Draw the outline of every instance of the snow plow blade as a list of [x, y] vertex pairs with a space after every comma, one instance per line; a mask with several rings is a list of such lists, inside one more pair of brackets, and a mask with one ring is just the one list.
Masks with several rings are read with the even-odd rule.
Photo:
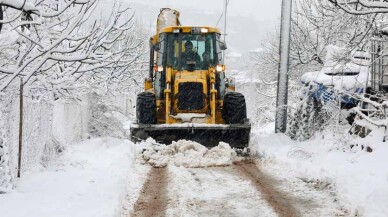
[[206, 147], [215, 147], [221, 142], [228, 143], [233, 148], [239, 148], [237, 149], [248, 147], [250, 135], [251, 125], [249, 124], [236, 124], [224, 125], [218, 124], [214, 125], [208, 124], [174, 124], [168, 125], [164, 124], [156, 125], [151, 125], [135, 124], [131, 126], [131, 141], [138, 142], [151, 137], [156, 140], [156, 142], [164, 144], [170, 144], [174, 141], [177, 141], [182, 139], [194, 141], [199, 143]]

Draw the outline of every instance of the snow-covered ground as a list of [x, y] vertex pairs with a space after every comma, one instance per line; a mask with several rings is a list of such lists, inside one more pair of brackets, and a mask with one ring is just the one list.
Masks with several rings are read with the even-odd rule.
[[[346, 137], [346, 131], [329, 134], [321, 134], [308, 141], [302, 142], [297, 142], [290, 139], [285, 135], [273, 133], [274, 126], [270, 125], [265, 129], [257, 130], [254, 134], [254, 142], [257, 153], [263, 161], [271, 162], [279, 168], [272, 170], [282, 176], [286, 176], [295, 177], [308, 183], [332, 190], [338, 197], [352, 216], [369, 216], [367, 217], [387, 216], [388, 210], [388, 166], [388, 148], [387, 144], [382, 142], [382, 133], [377, 131], [363, 139], [357, 139]], [[372, 152], [367, 152], [367, 146], [372, 147]], [[349, 143], [348, 147], [343, 143]], [[363, 150], [360, 145], [364, 146]]]
[[56, 161], [46, 168], [40, 168], [26, 174], [22, 174], [22, 178], [18, 181], [14, 190], [6, 194], [0, 194], [0, 216], [9, 217], [21, 217], [25, 216], [34, 217], [70, 217], [68, 216], [76, 217], [99, 216], [103, 217], [114, 216], [118, 216], [121, 211], [122, 203], [126, 195], [126, 189], [130, 187], [134, 193], [139, 191], [144, 179], [141, 174], [148, 172], [137, 167], [134, 163], [136, 157], [136, 153], [134, 144], [128, 141], [111, 138], [100, 138], [85, 141], [69, 146], [63, 155]]
[[[141, 201], [136, 205], [134, 216], [147, 216], [153, 213], [165, 212], [166, 216], [257, 216], [258, 212], [262, 216], [277, 216], [286, 213], [292, 216], [346, 216], [346, 211], [329, 190], [317, 188], [301, 180], [286, 173], [276, 164], [238, 157], [234, 151], [225, 142], [210, 150], [195, 142], [181, 140], [168, 146], [157, 144], [151, 138], [139, 145], [146, 149], [138, 157], [140, 163], [156, 167], [167, 167], [167, 169], [153, 170], [148, 177], [150, 181], [142, 188]], [[158, 175], [165, 172], [167, 177]], [[153, 210], [145, 214], [145, 209]], [[169, 201], [163, 205], [161, 201]], [[166, 189], [160, 192], [160, 188]]]
[[[368, 152], [356, 146], [346, 149], [340, 139], [329, 134], [319, 135], [306, 142], [296, 142], [283, 135], [273, 134], [273, 124], [266, 128], [254, 131], [252, 136], [253, 150], [259, 160], [253, 170], [268, 175], [271, 179], [264, 178], [264, 184], [255, 184], [255, 178], [249, 178], [234, 162], [241, 160], [235, 154], [225, 143], [211, 150], [207, 150], [196, 142], [180, 141], [169, 146], [157, 145], [150, 139], [140, 144], [135, 144], [129, 141], [111, 138], [101, 138], [88, 140], [68, 146], [61, 157], [47, 167], [42, 167], [23, 175], [17, 182], [15, 189], [8, 193], [0, 195], [0, 216], [14, 217], [29, 216], [105, 216], [130, 216], [146, 182], [152, 166], [167, 166], [166, 197], [168, 202], [165, 212], [167, 216], [220, 216], [224, 215], [253, 216], [258, 212], [265, 216], [276, 216], [279, 212], [265, 195], [276, 189], [274, 195], [286, 195], [293, 207], [303, 216], [385, 216], [388, 211], [388, 172], [387, 163], [388, 147], [377, 139], [381, 136], [378, 131], [361, 141], [351, 140], [371, 148], [373, 152]], [[261, 186], [271, 186], [272, 190], [260, 190]]]
[[268, 204], [261, 194], [254, 189], [250, 181], [236, 175], [231, 167], [216, 167], [204, 169], [202, 168], [188, 168], [172, 166], [168, 168], [172, 178], [174, 177], [170, 186], [169, 197], [173, 199], [171, 205], [167, 211], [168, 216], [232, 216], [254, 216], [258, 213], [262, 216], [276, 216], [276, 214]]

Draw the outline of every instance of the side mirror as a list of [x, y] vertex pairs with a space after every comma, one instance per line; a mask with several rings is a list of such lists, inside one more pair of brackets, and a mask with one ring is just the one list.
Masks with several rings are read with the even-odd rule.
[[160, 46], [158, 42], [157, 44], [153, 45], [153, 49], [156, 51], [159, 51], [160, 50]]
[[226, 42], [220, 42], [220, 49], [222, 50], [226, 50], [227, 48]]
[[233, 77], [228, 77], [230, 78], [225, 78], [225, 84], [228, 89], [235, 90], [236, 83], [235, 82], [235, 78]]

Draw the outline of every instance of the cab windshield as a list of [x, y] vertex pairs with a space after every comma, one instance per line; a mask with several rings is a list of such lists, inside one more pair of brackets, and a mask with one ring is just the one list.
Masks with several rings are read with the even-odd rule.
[[158, 61], [159, 63], [163, 62], [163, 65], [169, 66], [176, 70], [207, 70], [210, 66], [214, 66], [221, 63], [221, 52], [218, 41], [219, 39], [219, 34], [214, 33], [204, 34], [180, 33], [163, 33], [160, 35], [161, 43], [161, 51], [164, 55], [159, 55]]

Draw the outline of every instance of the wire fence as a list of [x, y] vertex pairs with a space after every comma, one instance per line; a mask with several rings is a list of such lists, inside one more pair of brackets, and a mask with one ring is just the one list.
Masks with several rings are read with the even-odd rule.
[[[27, 93], [23, 95], [23, 130], [21, 160], [21, 174], [34, 170], [36, 168], [47, 166], [52, 159], [57, 157], [68, 144], [86, 137], [88, 133], [89, 104], [87, 95], [80, 100], [68, 100], [56, 101], [32, 96]], [[19, 91], [15, 88], [1, 93], [0, 98], [0, 193], [12, 189], [12, 183], [17, 176], [19, 165], [18, 166], [19, 150], [19, 122], [20, 124], [19, 108], [20, 104]]]

